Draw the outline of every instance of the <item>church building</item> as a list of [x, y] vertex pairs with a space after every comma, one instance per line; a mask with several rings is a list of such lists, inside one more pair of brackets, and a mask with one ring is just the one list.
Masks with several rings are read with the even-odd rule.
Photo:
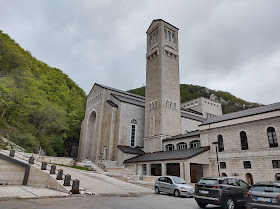
[[154, 176], [167, 175], [173, 175], [182, 177], [189, 183], [195, 183], [203, 176], [215, 176], [219, 175], [236, 176], [250, 183], [259, 181], [280, 179], [280, 150], [276, 136], [280, 136], [280, 103], [273, 104], [223, 115], [221, 103], [202, 97], [181, 104], [180, 99], [179, 58], [179, 51], [178, 28], [161, 19], [153, 20], [147, 31], [146, 74], [146, 82], [145, 97], [116, 89], [96, 83], [92, 88], [87, 98], [85, 117], [82, 123], [78, 156], [78, 161], [88, 159], [94, 162], [114, 163], [118, 166], [127, 168], [144, 180]]

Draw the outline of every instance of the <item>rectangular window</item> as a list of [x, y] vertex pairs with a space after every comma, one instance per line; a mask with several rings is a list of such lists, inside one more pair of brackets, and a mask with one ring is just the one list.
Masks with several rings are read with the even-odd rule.
[[152, 35], [150, 35], [150, 46], [152, 44], [153, 40]]
[[251, 167], [251, 162], [249, 161], [243, 161], [244, 167], [244, 169], [250, 169]]
[[134, 147], [135, 145], [135, 125], [132, 125], [131, 130], [131, 146]]
[[222, 169], [226, 169], [226, 162], [220, 162], [220, 168]]
[[146, 164], [142, 164], [142, 173], [143, 175], [147, 175], [147, 165]]
[[156, 42], [158, 39], [158, 29], [156, 32]]
[[165, 37], [165, 39], [168, 39], [167, 31], [168, 30], [164, 29]]
[[171, 42], [174, 43], [175, 43], [175, 35], [176, 34], [172, 33], [171, 38]]
[[272, 160], [273, 169], [274, 168], [280, 168], [280, 160]]
[[171, 34], [169, 30], [168, 33], [168, 40], [171, 41]]

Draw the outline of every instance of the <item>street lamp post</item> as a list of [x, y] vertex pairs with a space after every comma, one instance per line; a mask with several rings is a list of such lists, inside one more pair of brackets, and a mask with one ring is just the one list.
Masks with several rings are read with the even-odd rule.
[[218, 154], [218, 148], [219, 142], [212, 142], [213, 146], [214, 144], [216, 148], [216, 154], [217, 162], [218, 174], [220, 178], [220, 168]]

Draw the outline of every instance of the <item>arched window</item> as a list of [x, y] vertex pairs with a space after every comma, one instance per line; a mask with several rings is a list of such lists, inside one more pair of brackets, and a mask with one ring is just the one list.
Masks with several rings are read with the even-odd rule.
[[241, 146], [241, 150], [247, 150], [248, 149], [248, 145], [247, 136], [245, 131], [241, 131], [240, 134]]
[[173, 144], [169, 144], [165, 146], [165, 150], [168, 151], [170, 150], [174, 150], [174, 145]]
[[177, 150], [180, 150], [187, 149], [187, 144], [184, 142], [180, 142], [182, 143], [178, 143], [177, 146]]
[[174, 109], [176, 109], [176, 103], [174, 101]]
[[276, 133], [274, 128], [272, 127], [268, 127], [267, 130], [268, 141], [269, 143], [269, 147], [278, 147], [278, 145]]
[[201, 147], [200, 141], [198, 140], [193, 140], [195, 141], [191, 141], [190, 144], [190, 148], [197, 148]]
[[224, 149], [223, 137], [220, 133], [217, 138], [218, 138], [218, 148], [219, 152], [223, 151]]
[[169, 107], [169, 101], [167, 99], [166, 103], [166, 107]]
[[254, 183], [253, 177], [251, 173], [246, 173], [245, 175], [246, 181], [248, 184], [253, 185]]
[[280, 173], [276, 173], [275, 175], [275, 179], [276, 181], [280, 181]]
[[171, 101], [170, 103], [170, 108], [174, 107], [173, 106], [173, 103]]
[[135, 147], [136, 137], [136, 128], [137, 122], [134, 118], [132, 121], [131, 119], [131, 135], [130, 142], [130, 146]]

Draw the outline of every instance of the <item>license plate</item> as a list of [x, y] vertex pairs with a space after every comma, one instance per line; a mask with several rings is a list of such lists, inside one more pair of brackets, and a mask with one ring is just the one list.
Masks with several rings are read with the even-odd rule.
[[263, 202], [272, 202], [272, 199], [270, 198], [257, 197], [257, 200]]
[[201, 190], [199, 190], [199, 193], [204, 194], [209, 194], [209, 191]]

